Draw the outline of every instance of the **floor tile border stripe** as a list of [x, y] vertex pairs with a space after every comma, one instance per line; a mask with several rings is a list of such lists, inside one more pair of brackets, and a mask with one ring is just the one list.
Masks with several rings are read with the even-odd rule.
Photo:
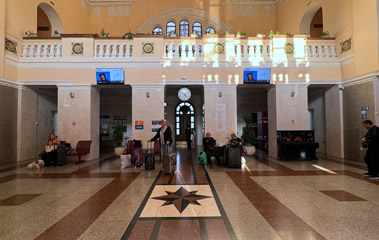
[[205, 166], [203, 164], [203, 169], [204, 171], [210, 187], [214, 196], [215, 201], [216, 201], [218, 207], [221, 214], [221, 216], [224, 222], [225, 227], [228, 233], [230, 240], [236, 240], [238, 239], [228, 218], [226, 212], [221, 203], [221, 201], [218, 195], [212, 182]]
[[160, 227], [161, 227], [162, 219], [156, 219], [154, 227], [150, 238], [151, 240], [155, 240], [158, 239]]
[[161, 176], [163, 172], [161, 170], [153, 183], [150, 188], [137, 211], [132, 220], [129, 224], [122, 237], [121, 236], [121, 240], [125, 240], [129, 238], [137, 222], [140, 218], [139, 216], [140, 216], [150, 196], [153, 191], [156, 184]]
[[208, 235], [206, 227], [206, 224], [204, 219], [199, 219], [199, 223], [200, 237], [201, 240], [208, 240]]

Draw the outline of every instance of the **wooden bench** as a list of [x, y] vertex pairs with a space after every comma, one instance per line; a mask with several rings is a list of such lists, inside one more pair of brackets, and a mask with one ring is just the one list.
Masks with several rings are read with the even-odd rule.
[[76, 148], [71, 150], [66, 154], [69, 156], [77, 156], [79, 157], [79, 161], [75, 164], [78, 164], [83, 162], [85, 162], [81, 160], [81, 157], [90, 153], [90, 145], [91, 147], [92, 140], [88, 141], [78, 141]]

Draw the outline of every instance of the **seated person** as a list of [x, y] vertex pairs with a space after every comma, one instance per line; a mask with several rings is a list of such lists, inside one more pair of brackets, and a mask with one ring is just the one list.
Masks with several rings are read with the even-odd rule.
[[45, 147], [45, 150], [42, 156], [42, 160], [44, 160], [45, 164], [45, 166], [49, 166], [51, 165], [56, 166], [57, 164], [57, 151], [56, 149], [58, 144], [59, 146], [60, 142], [56, 136], [52, 133], [50, 134]]
[[211, 159], [212, 152], [215, 145], [215, 141], [213, 137], [212, 139], [210, 132], [207, 132], [205, 138], [203, 138], [203, 147], [204, 151], [207, 155], [207, 161], [211, 168], [213, 167], [213, 163]]
[[242, 147], [243, 145], [242, 141], [241, 139], [237, 137], [235, 133], [233, 133], [231, 134], [230, 147]]

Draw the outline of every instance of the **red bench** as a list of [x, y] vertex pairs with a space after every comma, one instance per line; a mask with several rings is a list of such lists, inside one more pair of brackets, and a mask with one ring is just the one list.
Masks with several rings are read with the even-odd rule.
[[90, 148], [92, 141], [93, 140], [88, 141], [78, 141], [76, 148], [71, 150], [66, 154], [69, 156], [77, 156], [79, 157], [79, 161], [75, 164], [78, 164], [85, 161], [83, 161], [82, 162], [81, 157], [90, 153]]

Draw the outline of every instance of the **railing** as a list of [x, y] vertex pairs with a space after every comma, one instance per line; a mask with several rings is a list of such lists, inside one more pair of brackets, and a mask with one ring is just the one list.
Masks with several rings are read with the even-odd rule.
[[38, 42], [32, 43], [34, 42], [26, 42], [23, 46], [22, 54], [21, 57], [22, 59], [39, 60], [54, 60], [61, 59], [62, 55], [62, 44], [59, 42], [42, 43]]
[[[286, 54], [284, 50], [284, 44], [278, 46], [277, 41], [283, 41], [283, 40], [251, 38], [245, 39], [222, 38], [218, 39], [203, 38], [185, 39], [176, 38], [172, 39], [168, 38], [145, 38], [142, 40], [100, 39], [95, 39], [92, 44], [85, 45], [84, 48], [93, 48], [89, 55], [83, 56], [83, 58], [92, 58], [96, 61], [132, 61], [136, 59], [142, 60], [151, 58], [175, 61], [186, 61], [191, 62], [207, 61], [216, 57], [219, 61], [228, 61], [233, 60], [244, 62], [259, 60], [260, 62], [265, 61], [275, 61], [279, 58], [294, 59], [304, 59], [310, 61], [334, 61], [338, 60], [336, 52], [336, 45], [334, 40], [305, 40], [300, 38], [299, 43], [295, 44], [295, 49], [293, 54]], [[62, 46], [62, 41], [59, 39], [25, 39], [23, 43], [21, 58], [23, 61], [34, 60], [41, 60], [45, 61], [54, 60], [59, 60], [63, 58], [75, 58], [75, 56], [67, 53], [73, 51], [66, 49], [73, 47], [69, 44]], [[156, 50], [150, 55], [144, 55], [142, 49], [143, 42], [153, 42]], [[224, 52], [215, 53], [214, 47], [219, 43], [225, 48]], [[293, 40], [284, 39], [284, 42], [293, 42]], [[67, 54], [62, 57], [63, 50]]]

